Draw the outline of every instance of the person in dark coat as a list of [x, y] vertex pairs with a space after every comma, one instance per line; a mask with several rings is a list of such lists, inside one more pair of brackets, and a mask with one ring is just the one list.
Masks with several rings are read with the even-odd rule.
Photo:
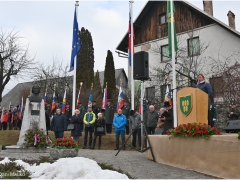
[[85, 114], [85, 108], [82, 104], [81, 102], [79, 103], [78, 104], [78, 109], [80, 112], [80, 116], [83, 118]]
[[72, 113], [72, 109], [71, 109], [69, 104], [66, 105], [66, 110], [65, 114], [67, 123], [67, 126], [70, 122]]
[[48, 134], [48, 130], [50, 130], [50, 117], [46, 109], [45, 111], [45, 116], [46, 126], [47, 136]]
[[80, 141], [80, 136], [82, 136], [83, 126], [83, 119], [81, 115], [80, 116], [80, 112], [77, 108], [75, 111], [75, 115], [72, 116], [70, 121], [73, 125], [74, 123], [74, 128], [75, 129], [71, 130], [71, 136], [72, 136], [74, 141], [78, 142], [79, 145]]
[[112, 130], [112, 127], [114, 115], [114, 108], [112, 107], [110, 102], [108, 100], [108, 104], [105, 109], [104, 117], [106, 125], [106, 132], [110, 134], [111, 134]]
[[228, 116], [229, 120], [238, 120], [240, 115], [240, 113], [238, 109], [236, 107], [236, 103], [233, 102], [231, 105], [231, 109], [229, 113], [228, 112]]
[[12, 115], [12, 111], [13, 110], [9, 109], [8, 114], [8, 121], [7, 119], [8, 129], [11, 130], [12, 130], [13, 125], [12, 122], [13, 124]]
[[212, 87], [210, 83], [208, 82], [203, 74], [198, 74], [198, 83], [196, 87], [197, 88], [201, 89], [203, 91], [208, 94], [209, 100], [210, 103], [210, 99], [213, 93]]
[[61, 110], [59, 107], [56, 111], [56, 115], [54, 115], [54, 116], [51, 123], [51, 130], [54, 131], [55, 135], [56, 140], [58, 138], [63, 138], [64, 132], [66, 129], [67, 131], [66, 116], [62, 114], [61, 115]]
[[214, 127], [214, 124], [216, 120], [216, 107], [213, 101], [211, 101], [209, 109], [208, 118], [208, 125], [211, 125], [209, 126]]
[[97, 116], [100, 111], [99, 107], [97, 106], [96, 101], [93, 101], [92, 104], [92, 110], [94, 113], [96, 117], [97, 117]]
[[0, 130], [2, 130], [2, 122], [1, 120], [2, 116], [2, 112], [3, 114], [1, 107], [0, 110]]
[[[98, 113], [98, 118], [95, 122], [94, 129], [94, 137], [92, 149], [96, 148], [95, 147], [96, 142], [97, 138], [98, 136], [99, 138], [98, 149], [100, 149], [101, 145], [101, 139], [104, 134], [105, 136], [105, 121], [103, 117], [103, 114], [102, 113]], [[104, 128], [104, 131], [103, 132], [99, 132], [96, 130], [100, 127]]]
[[155, 130], [158, 120], [159, 115], [158, 114], [155, 110], [154, 106], [152, 105], [150, 105], [149, 108], [147, 122], [147, 131], [148, 135], [155, 134]]
[[136, 147], [136, 139], [137, 139], [136, 137], [138, 136], [138, 144], [140, 149], [141, 147], [141, 115], [136, 112], [137, 111], [131, 110], [130, 113], [129, 122], [132, 134], [132, 145], [131, 149], [135, 149]]
[[167, 134], [167, 132], [168, 130], [173, 128], [174, 117], [173, 116], [173, 109], [172, 109], [170, 104], [168, 103], [170, 102], [166, 102], [164, 103], [167, 111], [169, 115], [165, 117], [161, 117], [160, 120], [163, 121], [164, 121], [164, 129], [163, 134]]
[[125, 131], [128, 136], [129, 132], [129, 122], [130, 108], [128, 105], [128, 102], [124, 102], [124, 106], [122, 108], [122, 113], [126, 116], [127, 122], [125, 128], [127, 129]]

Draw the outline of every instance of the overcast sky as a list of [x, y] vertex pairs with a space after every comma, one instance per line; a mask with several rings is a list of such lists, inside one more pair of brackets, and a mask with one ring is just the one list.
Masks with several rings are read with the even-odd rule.
[[[70, 62], [72, 37], [72, 32], [73, 20], [75, 1], [19, 1], [15, 2], [11, 1], [0, 1], [0, 19], [2, 31], [9, 31], [13, 29], [19, 32], [21, 36], [25, 37], [23, 43], [29, 43], [31, 56], [36, 56], [35, 60], [49, 65], [54, 57], [67, 64]], [[127, 31], [128, 25], [129, 1], [80, 1], [78, 11], [78, 20], [79, 28], [84, 27], [88, 29], [92, 35], [95, 52], [95, 63], [94, 70], [104, 71], [105, 61], [107, 53], [107, 50], [112, 50], [114, 57], [115, 68], [124, 68], [127, 73], [127, 59], [123, 58], [119, 58], [115, 51], [117, 46]], [[236, 16], [236, 29], [240, 32], [240, 1], [213, 1], [213, 12], [215, 17], [228, 25], [227, 13], [230, 9]], [[137, 17], [147, 1], [134, 1], [133, 8], [133, 20]], [[13, 80], [6, 86], [4, 93], [5, 94], [19, 82], [30, 81], [30, 79]], [[194, 5], [201, 9], [203, 9], [202, 1], [189, 1]]]

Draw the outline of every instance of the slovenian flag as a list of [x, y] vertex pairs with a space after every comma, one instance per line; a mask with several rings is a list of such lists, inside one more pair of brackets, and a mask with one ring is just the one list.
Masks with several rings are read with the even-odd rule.
[[80, 87], [77, 99], [77, 102], [76, 109], [78, 109], [78, 103], [81, 103], [81, 95], [80, 97], [81, 93], [81, 89]]
[[107, 97], [107, 88], [104, 88], [104, 94], [102, 104], [102, 109], [105, 109], [107, 105], [108, 100]]
[[56, 107], [56, 100], [55, 91], [54, 91], [52, 99], [52, 103], [51, 112], [53, 114]]
[[91, 89], [90, 94], [88, 104], [88, 105], [92, 105], [93, 97], [92, 91]]
[[65, 113], [66, 111], [66, 89], [65, 91], [62, 105], [62, 112]]
[[21, 119], [23, 118], [23, 98], [22, 96], [22, 101], [19, 109], [18, 118]]
[[117, 110], [122, 108], [124, 105], [124, 95], [121, 87], [120, 86], [119, 93], [117, 106], [116, 110], [117, 108]]
[[166, 88], [165, 101], [167, 101], [171, 100], [171, 92], [169, 90], [168, 84]]

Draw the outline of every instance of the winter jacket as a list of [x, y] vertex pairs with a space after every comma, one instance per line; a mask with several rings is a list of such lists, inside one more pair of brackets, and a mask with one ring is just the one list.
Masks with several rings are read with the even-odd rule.
[[137, 113], [133, 116], [130, 116], [129, 120], [129, 124], [131, 129], [140, 129], [141, 127], [141, 115]]
[[59, 131], [65, 131], [67, 128], [66, 119], [65, 115], [61, 114], [57, 115], [59, 114], [54, 115], [54, 116], [51, 123], [51, 130], [56, 131], [54, 132]]
[[92, 110], [94, 113], [97, 118], [98, 113], [100, 112], [99, 107], [95, 105], [96, 106], [92, 106]]
[[103, 127], [104, 128], [104, 132], [105, 130], [105, 120], [103, 119], [99, 120], [101, 119], [97, 119], [95, 122], [94, 129], [94, 135], [97, 136], [101, 135], [105, 135], [105, 133], [106, 132], [102, 133], [101, 134], [97, 132], [97, 128], [99, 127]]
[[197, 84], [196, 88], [198, 88], [202, 90], [203, 91], [208, 94], [209, 98], [211, 97], [213, 93], [212, 86], [209, 84], [211, 83], [201, 82]]
[[83, 119], [80, 114], [78, 115], [73, 115], [71, 118], [70, 122], [73, 124], [74, 124], [74, 128], [75, 129], [71, 130], [71, 136], [82, 136], [83, 124]]
[[83, 119], [84, 118], [85, 112], [85, 107], [83, 106], [79, 106], [78, 109], [80, 111], [80, 115]]
[[2, 122], [2, 123], [5, 122], [9, 121], [8, 120], [8, 113], [4, 114], [3, 113]]
[[48, 113], [46, 111], [45, 113], [46, 127], [48, 131], [50, 128], [50, 117]]
[[96, 119], [95, 113], [94, 115], [93, 111], [89, 112], [87, 112], [84, 116], [83, 123], [84, 121], [85, 127], [90, 127], [86, 124], [89, 123], [90, 123], [90, 126], [93, 127]]
[[126, 120], [126, 116], [122, 114], [121, 115], [117, 114], [114, 119], [113, 123], [115, 128], [115, 131], [122, 131], [123, 130], [124, 131], [125, 130]]
[[[230, 120], [238, 120], [240, 115], [240, 113], [238, 109], [236, 108], [233, 109], [233, 107], [228, 114], [229, 121]], [[230, 112], [233, 112], [233, 114], [230, 114]], [[230, 116], [229, 117], [229, 115], [230, 115]]]
[[105, 122], [107, 124], [113, 124], [114, 114], [114, 108], [110, 105], [108, 106], [106, 106], [104, 114]]
[[126, 117], [127, 121], [126, 126], [129, 126], [129, 119], [130, 111], [130, 107], [128, 106], [123, 106], [122, 111], [122, 115], [123, 113]]
[[72, 109], [70, 108], [66, 108], [66, 110], [65, 114], [67, 122], [71, 120], [70, 119], [72, 115]]
[[164, 122], [164, 129], [163, 134], [166, 134], [168, 130], [173, 128], [174, 117], [173, 116], [173, 109], [169, 109], [168, 112], [170, 115], [170, 116], [164, 118], [166, 118]]
[[159, 114], [155, 111], [152, 112], [148, 111], [147, 126], [148, 127], [154, 127], [155, 128], [157, 124], [158, 120]]

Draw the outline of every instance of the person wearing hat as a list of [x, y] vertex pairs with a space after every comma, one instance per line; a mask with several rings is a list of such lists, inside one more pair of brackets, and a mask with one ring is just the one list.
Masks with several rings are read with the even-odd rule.
[[228, 116], [229, 120], [238, 120], [240, 115], [240, 113], [238, 109], [236, 108], [236, 104], [234, 101], [231, 105], [231, 109], [229, 113], [228, 112]]
[[132, 140], [132, 148], [131, 146], [132, 150], [134, 148], [135, 150], [136, 146], [136, 136], [138, 136], [138, 144], [140, 149], [141, 145], [141, 115], [136, 112], [137, 111], [131, 110], [130, 113], [129, 122], [129, 126], [131, 130], [133, 139]]
[[71, 136], [72, 136], [74, 141], [76, 141], [79, 145], [80, 141], [80, 136], [82, 136], [83, 124], [83, 119], [80, 114], [80, 111], [77, 109], [76, 108], [75, 113], [71, 118], [70, 123], [74, 124], [74, 129], [71, 130]]
[[163, 103], [165, 104], [165, 107], [166, 109], [169, 114], [169, 116], [163, 117], [158, 118], [162, 121], [164, 121], [164, 127], [163, 134], [167, 134], [167, 132], [168, 130], [173, 128], [174, 117], [173, 116], [173, 108], [172, 110], [170, 103], [168, 102]]
[[80, 101], [78, 104], [78, 109], [80, 112], [80, 116], [83, 118], [85, 114], [85, 108]]
[[93, 101], [92, 104], [92, 109], [96, 117], [97, 117], [99, 112], [100, 112], [100, 110], [96, 103], [96, 101]]
[[84, 143], [83, 149], [85, 149], [87, 145], [88, 133], [89, 135], [89, 144], [88, 148], [91, 149], [92, 140], [92, 136], [94, 129], [94, 125], [96, 118], [96, 117], [92, 110], [92, 105], [88, 105], [88, 111], [84, 116], [83, 123], [84, 121], [85, 127]]

